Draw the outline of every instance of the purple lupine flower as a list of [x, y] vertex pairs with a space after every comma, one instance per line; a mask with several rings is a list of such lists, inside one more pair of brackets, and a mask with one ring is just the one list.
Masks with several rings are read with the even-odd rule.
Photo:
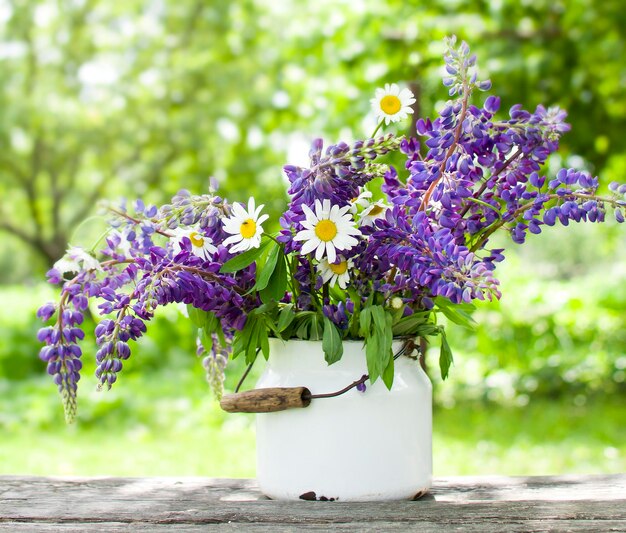
[[82, 351], [78, 344], [84, 337], [84, 332], [78, 327], [83, 321], [82, 310], [76, 304], [78, 294], [73, 284], [63, 288], [63, 298], [58, 307], [52, 304], [46, 304], [38, 310], [37, 316], [46, 322], [56, 315], [57, 320], [53, 325], [42, 328], [38, 331], [37, 338], [46, 345], [39, 352], [40, 359], [47, 363], [47, 371], [53, 378], [61, 395], [66, 419], [69, 423], [74, 419], [76, 412], [76, 400], [77, 384], [80, 378], [81, 362]]
[[349, 318], [346, 311], [346, 305], [341, 301], [336, 304], [327, 304], [323, 306], [323, 314], [328, 318], [341, 330], [345, 330], [348, 326]]

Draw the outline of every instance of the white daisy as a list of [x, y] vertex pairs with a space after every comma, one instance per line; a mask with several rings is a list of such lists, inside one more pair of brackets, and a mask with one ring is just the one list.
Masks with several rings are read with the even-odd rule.
[[301, 254], [305, 255], [315, 250], [315, 257], [319, 262], [326, 252], [329, 263], [334, 263], [336, 259], [336, 250], [349, 250], [359, 243], [355, 236], [360, 236], [361, 232], [355, 226], [352, 215], [348, 213], [350, 205], [340, 208], [336, 205], [331, 206], [330, 200], [326, 199], [322, 202], [315, 200], [315, 213], [306, 205], [302, 205], [306, 220], [301, 223], [305, 229], [297, 233], [293, 240], [300, 241], [307, 241], [302, 245]]
[[353, 267], [353, 260], [346, 260], [341, 254], [334, 263], [329, 263], [328, 259], [323, 258], [317, 266], [318, 273], [320, 274], [324, 283], [329, 283], [332, 287], [338, 282], [340, 289], [345, 289], [350, 278], [349, 269]]
[[375, 220], [379, 219], [384, 218], [388, 207], [381, 199], [371, 204], [367, 207], [361, 212], [359, 224], [362, 226], [370, 226], [374, 225]]
[[375, 92], [375, 97], [370, 100], [373, 109], [378, 119], [380, 120], [384, 119], [387, 125], [391, 122], [398, 122], [414, 112], [411, 106], [416, 101], [413, 94], [409, 89], [405, 88], [401, 90], [397, 84], [392, 84], [385, 84], [384, 88], [378, 88]]
[[182, 228], [177, 228], [174, 233], [174, 236], [169, 240], [172, 244], [175, 255], [181, 252], [182, 248], [181, 243], [184, 238], [190, 239], [191, 247], [191, 253], [196, 256], [206, 260], [210, 259], [217, 251], [217, 249], [213, 244], [212, 239], [204, 235], [195, 229], [191, 228], [184, 229]]
[[261, 236], [263, 232], [262, 223], [270, 217], [267, 214], [259, 215], [264, 206], [263, 204], [255, 209], [255, 200], [251, 197], [248, 203], [248, 211], [240, 204], [236, 203], [232, 205], [232, 215], [223, 220], [224, 231], [232, 235], [223, 242], [224, 246], [233, 245], [229, 250], [231, 254], [259, 247], [261, 242]]
[[53, 265], [53, 268], [62, 273], [77, 273], [81, 271], [96, 270], [102, 270], [102, 268], [99, 261], [81, 247], [72, 246], [66, 250], [66, 254]]
[[363, 208], [367, 208], [370, 204], [370, 200], [372, 197], [372, 192], [365, 190], [360, 193], [358, 197], [354, 198], [350, 201], [350, 212], [354, 215], [356, 214], [359, 206]]

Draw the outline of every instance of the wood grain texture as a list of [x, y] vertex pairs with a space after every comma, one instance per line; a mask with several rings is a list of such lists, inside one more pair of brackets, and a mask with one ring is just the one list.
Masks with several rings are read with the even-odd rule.
[[282, 502], [268, 500], [258, 492], [254, 481], [241, 479], [175, 478], [56, 478], [0, 476], [0, 531], [84, 532], [101, 531], [225, 531], [282, 532], [299, 530], [308, 531], [353, 531], [376, 532], [419, 531], [423, 532], [462, 531], [478, 532], [503, 531], [626, 531], [626, 475], [601, 476], [440, 478], [436, 480], [432, 490], [426, 497], [414, 502], [360, 503], [325, 502]]
[[225, 411], [233, 413], [264, 413], [282, 411], [293, 408], [300, 408], [309, 407], [311, 400], [311, 392], [305, 387], [292, 387], [290, 388], [268, 388], [256, 389], [238, 393], [224, 395], [220, 403], [220, 407]]

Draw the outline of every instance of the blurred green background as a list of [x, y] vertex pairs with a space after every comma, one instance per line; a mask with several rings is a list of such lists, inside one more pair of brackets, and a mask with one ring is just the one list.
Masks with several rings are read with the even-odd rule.
[[[254, 433], [252, 417], [222, 414], [208, 390], [200, 363], [194, 354], [194, 331], [175, 309], [166, 309], [152, 325], [111, 392], [95, 393], [93, 334], [85, 340], [85, 372], [79, 388], [78, 423], [65, 427], [56, 390], [38, 358], [36, 307], [55, 295], [42, 281], [45, 270], [63, 254], [67, 241], [88, 246], [103, 227], [97, 217], [82, 226], [80, 221], [97, 214], [97, 200], [139, 196], [156, 203], [167, 201], [181, 186], [202, 194], [211, 175], [220, 181], [222, 195], [242, 201], [252, 194], [277, 217], [286, 204], [281, 164], [302, 162], [312, 138], [322, 136], [329, 142], [365, 137], [374, 125], [368, 102], [377, 86], [398, 81], [410, 87], [417, 96], [416, 111], [430, 117], [447, 97], [440, 81], [444, 36], [454, 33], [468, 41], [506, 109], [518, 102], [531, 109], [540, 103], [565, 107], [573, 127], [549, 166], [581, 166], [600, 176], [603, 187], [626, 176], [626, 13], [620, 0], [444, 0], [249, 1], [133, 0], [110, 2], [87, 0], [0, 0], [0, 299], [0, 473], [63, 474], [254, 476]], [[626, 472], [626, 233], [614, 223], [553, 229], [517, 248], [505, 235], [498, 238], [509, 251], [501, 270], [503, 300], [478, 308], [476, 333], [449, 328], [456, 361], [447, 383], [438, 382], [435, 353], [430, 355], [435, 392], [435, 475]], [[233, 387], [243, 368], [235, 361], [227, 385]], [[395, 129], [410, 133], [412, 125], [407, 121]]]

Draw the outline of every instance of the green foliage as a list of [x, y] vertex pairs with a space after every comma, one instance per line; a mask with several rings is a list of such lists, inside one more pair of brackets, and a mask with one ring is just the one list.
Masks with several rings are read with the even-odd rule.
[[385, 383], [390, 390], [393, 380], [393, 372], [386, 369], [393, 364], [392, 342], [393, 344], [392, 317], [381, 305], [370, 305], [363, 308], [360, 314], [360, 328], [359, 333], [364, 339], [366, 350], [366, 356], [368, 372], [372, 384], [381, 376], [386, 373], [387, 377]]
[[226, 262], [219, 270], [223, 273], [230, 273], [239, 271], [257, 261], [263, 254], [266, 250], [267, 246], [273, 242], [268, 239], [264, 239], [258, 248], [252, 248], [244, 252], [239, 254]]
[[343, 345], [341, 336], [337, 328], [333, 322], [324, 315], [324, 329], [322, 347], [325, 355], [325, 359], [328, 363], [330, 365], [340, 360], [343, 354]]
[[271, 277], [277, 265], [279, 257], [279, 255], [284, 262], [284, 254], [282, 251], [281, 246], [277, 244], [273, 244], [270, 250], [266, 261], [262, 268], [260, 268], [256, 277], [256, 282], [253, 288], [253, 290], [261, 291], [267, 287]]
[[[276, 250], [274, 264], [271, 268], [271, 273], [265, 287], [260, 288], [260, 295], [262, 302], [267, 303], [281, 300], [284, 296], [287, 289], [288, 279], [288, 270], [287, 259], [284, 253], [284, 246], [278, 245], [273, 249]], [[292, 272], [289, 270], [289, 276], [292, 276]], [[264, 269], [263, 273], [270, 269]]]
[[444, 380], [448, 377], [449, 369], [453, 362], [453, 355], [449, 345], [446, 337], [445, 330], [441, 329], [441, 344], [439, 362], [441, 376]]

